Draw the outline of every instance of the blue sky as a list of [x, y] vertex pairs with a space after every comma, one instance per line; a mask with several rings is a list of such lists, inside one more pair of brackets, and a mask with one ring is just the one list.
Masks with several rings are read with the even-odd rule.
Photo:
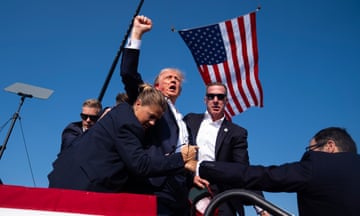
[[[345, 127], [360, 144], [360, 114], [358, 110], [360, 103], [360, 71], [358, 51], [360, 47], [360, 3], [355, 0], [336, 1], [284, 0], [263, 1], [245, 0], [211, 0], [203, 1], [185, 0], [179, 1], [145, 0], [140, 13], [153, 19], [153, 30], [144, 36], [139, 69], [145, 81], [151, 82], [160, 69], [167, 67], [176, 67], [185, 72], [186, 80], [176, 106], [184, 114], [191, 112], [203, 112], [205, 108], [203, 100], [205, 88], [190, 52], [178, 34], [170, 31], [172, 27], [179, 29], [191, 28], [216, 23], [254, 11], [259, 4], [262, 8], [257, 14], [257, 28], [259, 55], [259, 75], [264, 93], [264, 108], [253, 107], [233, 118], [234, 122], [248, 129], [250, 163], [271, 165], [299, 160], [314, 133], [325, 127], [332, 126]], [[4, 141], [9, 125], [4, 124], [12, 117], [19, 104], [20, 96], [2, 90], [16, 81], [54, 90], [50, 98], [46, 100], [34, 98], [25, 100], [20, 113], [21, 121], [17, 121], [0, 162], [0, 177], [5, 184], [34, 186], [30, 169], [31, 165], [36, 187], [48, 187], [47, 175], [52, 169], [51, 165], [59, 151], [62, 130], [70, 122], [79, 120], [82, 102], [88, 98], [97, 98], [139, 1], [129, 0], [114, 1], [76, 0], [49, 1], [45, 0], [26, 1], [22, 0], [1, 0], [0, 5], [0, 71], [1, 75], [0, 108], [0, 142]], [[267, 200], [297, 215], [296, 195], [292, 193], [265, 193]], [[103, 106], [114, 105], [116, 93], [123, 91], [118, 65], [103, 99]], [[256, 215], [250, 207], [247, 215]], [[28, 149], [29, 161], [24, 147]]]

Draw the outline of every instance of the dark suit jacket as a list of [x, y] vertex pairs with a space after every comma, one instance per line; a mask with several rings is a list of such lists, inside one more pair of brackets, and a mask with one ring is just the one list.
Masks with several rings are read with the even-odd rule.
[[[144, 179], [145, 183], [140, 184], [135, 181], [133, 186], [128, 186], [131, 188], [136, 188], [137, 192], [149, 192], [149, 189], [159, 197], [169, 200], [175, 204], [173, 205], [183, 206], [188, 204], [188, 192], [192, 183], [192, 178], [189, 178], [190, 173], [184, 170], [175, 176], [167, 175], [156, 178]], [[150, 129], [146, 134], [146, 142], [149, 154], [154, 155], [159, 153], [166, 154], [172, 154], [175, 152], [178, 140], [179, 130], [176, 120], [171, 110], [168, 107], [161, 119], [156, 122], [155, 126]], [[140, 51], [135, 49], [129, 49], [125, 48], [123, 54], [121, 65], [121, 72], [120, 74], [125, 87], [126, 92], [128, 95], [130, 104], [134, 103], [138, 95], [138, 86], [143, 83], [142, 77], [137, 71]]]
[[[171, 153], [175, 152], [176, 147], [178, 138], [179, 130], [176, 120], [170, 109], [167, 109], [161, 119], [157, 121], [155, 126], [150, 130], [149, 135], [150, 142], [147, 144], [155, 145], [161, 148], [164, 153]], [[139, 93], [139, 85], [144, 83], [141, 76], [137, 71], [140, 51], [136, 49], [129, 49], [125, 48], [123, 54], [121, 66], [121, 72], [120, 74], [127, 94], [129, 99], [129, 103], [132, 104], [136, 101]]]
[[[249, 158], [247, 149], [248, 145], [247, 140], [247, 130], [224, 119], [224, 120], [218, 132], [215, 147], [215, 160], [219, 161], [238, 162], [249, 166]], [[192, 142], [196, 144], [197, 135], [200, 127], [201, 123], [205, 116], [204, 114], [200, 114], [190, 113], [185, 116], [184, 120], [190, 132]], [[228, 203], [226, 207], [224, 204], [220, 210], [222, 213], [222, 215], [235, 215], [235, 208], [242, 216], [244, 210], [240, 203], [233, 203], [232, 206]], [[216, 184], [210, 186], [215, 195], [229, 188], [224, 185], [214, 185]]]
[[62, 140], [61, 147], [60, 151], [62, 151], [72, 145], [70, 144], [78, 137], [83, 134], [82, 123], [83, 122], [79, 121], [77, 122], [73, 122], [66, 126], [62, 133]]
[[[249, 158], [247, 148], [248, 148], [247, 137], [247, 130], [225, 119], [222, 124], [217, 135], [216, 143], [215, 148], [215, 157], [216, 161], [223, 161], [240, 162], [249, 165]], [[191, 139], [193, 144], [197, 144], [196, 141], [198, 132], [202, 121], [204, 117], [204, 114], [189, 113], [183, 118], [190, 132]]]
[[119, 192], [124, 191], [123, 187], [130, 174], [139, 176], [164, 175], [164, 173], [173, 173], [180, 169], [183, 169], [184, 164], [180, 153], [173, 154], [168, 156], [161, 154], [154, 156], [149, 156], [144, 149], [144, 130], [142, 126], [136, 118], [130, 105], [126, 103], [121, 103], [113, 109], [80, 137], [75, 141], [71, 147], [60, 153], [53, 165], [53, 169], [49, 176], [49, 187], [104, 192]]
[[359, 215], [360, 209], [359, 201], [360, 199], [360, 156], [354, 153], [330, 153], [310, 151], [304, 154], [300, 162], [287, 163], [279, 166], [248, 166], [234, 163], [218, 162], [203, 162], [200, 166], [200, 176], [210, 180], [212, 182], [225, 183], [237, 187], [260, 190], [271, 192], [296, 192], [297, 194], [299, 213], [300, 216], [324, 215], [329, 216], [352, 216]]

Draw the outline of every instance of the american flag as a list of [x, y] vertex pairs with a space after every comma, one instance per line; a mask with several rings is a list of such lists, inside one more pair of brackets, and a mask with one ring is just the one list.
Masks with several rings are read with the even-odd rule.
[[244, 111], [251, 106], [263, 107], [263, 94], [258, 75], [258, 53], [256, 33], [256, 11], [245, 15], [212, 25], [197, 28], [182, 30], [178, 31], [180, 35], [187, 45], [190, 50], [197, 65], [198, 69], [205, 84], [217, 81], [225, 84], [228, 89], [228, 103], [224, 112], [228, 118]]

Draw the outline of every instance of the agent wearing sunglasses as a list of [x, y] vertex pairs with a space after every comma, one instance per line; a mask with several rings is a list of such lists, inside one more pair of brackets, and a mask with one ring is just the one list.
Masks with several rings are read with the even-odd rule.
[[199, 168], [200, 176], [207, 179], [211, 182], [227, 184], [234, 187], [261, 190], [271, 192], [297, 192], [299, 216], [316, 215], [336, 216], [351, 215], [359, 215], [360, 209], [359, 201], [360, 199], [360, 157], [357, 153], [357, 150], [355, 142], [345, 129], [337, 127], [330, 127], [321, 130], [315, 134], [300, 161], [280, 165], [266, 166], [249, 166], [238, 163], [220, 162], [213, 162], [205, 161], [201, 163]]
[[96, 99], [88, 99], [83, 102], [82, 106], [82, 110], [80, 114], [81, 120], [82, 121], [73, 122], [68, 125], [67, 126], [63, 131], [62, 134], [62, 140], [61, 147], [60, 151], [62, 151], [70, 146], [73, 141], [87, 130], [94, 125], [99, 118], [100, 113], [102, 110], [102, 106], [101, 102]]
[[[198, 161], [200, 162], [204, 160], [215, 161], [222, 161], [237, 162], [245, 164], [249, 164], [247, 136], [247, 130], [229, 121], [225, 117], [225, 107], [228, 102], [227, 97], [227, 89], [225, 85], [218, 82], [207, 84], [204, 101], [206, 105], [206, 109], [205, 113], [199, 114], [191, 113], [186, 115], [184, 119], [189, 129], [191, 137], [195, 144], [199, 146], [198, 155]], [[236, 201], [232, 200], [221, 205], [219, 209], [219, 215], [237, 215], [244, 216], [244, 211], [243, 206]], [[210, 189], [214, 195], [220, 193], [226, 189], [222, 184], [210, 184], [206, 179], [200, 178], [199, 174], [197, 173], [193, 180], [196, 187], [202, 188], [206, 188], [210, 187]], [[206, 201], [199, 201], [197, 210], [201, 212], [201, 203]], [[200, 197], [202, 192], [201, 191], [199, 195]]]
[[148, 85], [139, 86], [139, 96], [133, 105], [126, 103], [121, 103], [115, 107], [95, 124], [91, 129], [75, 140], [73, 146], [62, 153], [53, 164], [53, 171], [48, 175], [49, 181], [49, 187], [100, 192], [124, 192], [127, 190], [126, 185], [130, 174], [137, 176], [152, 176], [168, 174], [171, 175], [176, 172], [183, 170], [187, 161], [194, 160], [196, 153], [196, 146], [183, 146], [179, 152], [166, 156], [160, 152], [154, 156], [150, 156], [145, 149], [145, 133], [149, 128], [154, 126], [156, 121], [160, 119], [167, 107], [167, 102], [161, 92]]

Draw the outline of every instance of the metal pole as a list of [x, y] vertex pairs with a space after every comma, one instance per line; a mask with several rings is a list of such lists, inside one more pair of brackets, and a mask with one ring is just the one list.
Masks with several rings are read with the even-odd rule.
[[108, 86], [112, 76], [115, 70], [115, 68], [119, 60], [121, 54], [125, 45], [127, 39], [129, 35], [133, 25], [133, 22], [135, 18], [138, 14], [141, 8], [144, 1], [145, 0], [141, 0], [137, 8], [125, 35], [120, 46], [109, 71], [103, 86], [98, 97], [98, 100], [101, 102]]
[[240, 198], [244, 201], [251, 202], [249, 203], [254, 204], [269, 212], [270, 213], [275, 216], [293, 216], [293, 215], [280, 208], [268, 201], [264, 199], [254, 192], [242, 189], [231, 189], [226, 191], [225, 191], [216, 195], [211, 201], [205, 211], [204, 216], [209, 216], [214, 215], [214, 214], [216, 207], [225, 201], [235, 197]]
[[2, 156], [5, 149], [10, 136], [16, 121], [19, 116], [20, 110], [23, 104], [26, 97], [33, 97], [28, 95], [22, 94], [18, 94], [22, 96], [21, 97], [19, 106], [17, 110], [13, 115], [11, 124], [2, 146], [0, 146], [0, 160]]

